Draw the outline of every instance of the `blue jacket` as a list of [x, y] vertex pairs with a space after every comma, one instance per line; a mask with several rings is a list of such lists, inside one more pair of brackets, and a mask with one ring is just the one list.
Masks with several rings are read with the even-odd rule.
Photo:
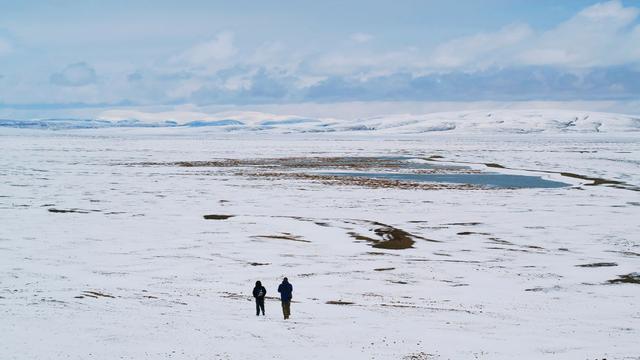
[[283, 301], [291, 301], [292, 297], [293, 288], [291, 284], [288, 282], [284, 282], [284, 281], [279, 285], [278, 290], [279, 294], [280, 293], [282, 302]]

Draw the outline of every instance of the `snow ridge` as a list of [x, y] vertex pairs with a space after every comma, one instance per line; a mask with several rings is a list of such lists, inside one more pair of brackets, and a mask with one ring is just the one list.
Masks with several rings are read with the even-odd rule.
[[556, 110], [499, 110], [495, 111], [470, 111], [435, 113], [417, 115], [411, 114], [387, 115], [353, 119], [318, 118], [290, 115], [279, 115], [256, 112], [229, 112], [216, 114], [168, 112], [161, 113], [125, 112], [108, 112], [96, 119], [44, 119], [24, 120], [0, 119], [0, 128], [46, 129], [53, 130], [77, 129], [118, 128], [204, 128], [222, 131], [265, 131], [286, 133], [293, 132], [372, 132], [381, 133], [414, 134], [437, 132], [476, 133], [507, 133], [520, 134], [543, 133], [564, 133], [569, 132], [588, 133], [633, 132], [640, 131], [640, 117], [627, 115], [595, 112]]

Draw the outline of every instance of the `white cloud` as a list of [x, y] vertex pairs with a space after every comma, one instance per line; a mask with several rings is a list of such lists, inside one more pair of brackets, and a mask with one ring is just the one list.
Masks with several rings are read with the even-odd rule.
[[348, 76], [363, 80], [375, 76], [380, 76], [387, 75], [398, 72], [413, 72], [426, 67], [425, 56], [418, 49], [412, 48], [399, 49], [401, 50], [382, 52], [374, 52], [366, 50], [355, 50], [350, 52], [334, 53], [330, 53], [316, 58], [310, 61], [310, 69], [314, 75], [335, 75]]
[[382, 52], [375, 52], [368, 49], [359, 48], [325, 54], [316, 58], [311, 61], [311, 69], [317, 74], [323, 74], [349, 76], [364, 79], [374, 76], [381, 76], [399, 72], [411, 73], [415, 75], [422, 75], [437, 71], [460, 69], [477, 69], [501, 63], [508, 58], [513, 58], [515, 47], [532, 37], [533, 32], [528, 25], [516, 24], [507, 26], [495, 33], [483, 33], [454, 39], [444, 43], [431, 50], [412, 47]]
[[197, 44], [178, 55], [172, 59], [171, 63], [181, 63], [191, 67], [213, 71], [217, 70], [229, 64], [230, 60], [236, 55], [237, 51], [234, 45], [234, 35], [230, 32], [221, 32], [213, 39]]
[[455, 39], [440, 45], [432, 53], [430, 65], [437, 69], [445, 68], [456, 69], [471, 67], [476, 69], [491, 66], [506, 66], [539, 65], [561, 66], [577, 68], [626, 64], [640, 61], [640, 26], [632, 27], [640, 13], [640, 9], [631, 6], [625, 7], [619, 0], [615, 0], [595, 4], [584, 9], [569, 19], [544, 32], [536, 33], [526, 24], [511, 25], [492, 33], [483, 33]]
[[509, 48], [519, 44], [528, 39], [533, 35], [533, 31], [528, 25], [522, 24], [513, 24], [505, 27], [494, 33], [482, 33], [452, 40], [437, 47], [433, 53], [430, 63], [437, 68], [457, 68], [472, 65], [476, 67], [480, 67], [490, 65], [504, 61], [505, 50], [509, 51]]
[[[134, 66], [123, 59], [124, 66], [109, 69], [109, 62], [90, 58], [100, 71], [99, 82], [94, 68], [86, 63], [72, 64], [50, 76], [50, 85], [39, 87], [33, 85], [52, 72], [40, 73], [26, 71], [22, 74], [4, 73], [15, 83], [0, 90], [2, 98], [48, 102], [54, 100], [86, 102], [117, 102], [124, 99], [143, 104], [181, 102], [208, 103], [240, 103], [252, 101], [302, 101], [319, 96], [335, 94], [337, 99], [371, 99], [376, 98], [417, 99], [433, 90], [435, 95], [443, 93], [436, 84], [447, 81], [463, 89], [462, 83], [478, 86], [478, 79], [466, 80], [477, 70], [495, 78], [497, 85], [490, 83], [482, 85], [487, 92], [493, 91], [531, 93], [523, 90], [537, 74], [525, 66], [541, 66], [540, 92], [553, 97], [556, 90], [547, 90], [555, 81], [566, 82], [570, 89], [592, 71], [603, 70], [598, 82], [592, 80], [592, 93], [610, 96], [601, 90], [634, 97], [638, 90], [633, 85], [633, 72], [606, 71], [608, 66], [623, 65], [627, 69], [640, 66], [640, 6], [625, 6], [619, 1], [607, 1], [587, 7], [565, 21], [544, 31], [537, 31], [527, 24], [511, 24], [492, 32], [484, 32], [451, 39], [432, 47], [403, 47], [379, 40], [371, 47], [372, 35], [365, 33], [344, 33], [333, 43], [321, 48], [316, 44], [291, 46], [282, 41], [267, 41], [256, 47], [240, 47], [231, 32], [221, 32], [203, 42], [187, 44], [172, 56]], [[9, 52], [18, 44], [10, 34], [0, 33], [0, 56]], [[512, 82], [523, 86], [506, 90], [501, 88], [516, 73], [526, 79]], [[573, 90], [567, 90], [562, 96], [571, 96]], [[564, 73], [570, 74], [567, 78], [556, 79]], [[317, 92], [307, 95], [313, 86]], [[543, 80], [549, 75], [548, 84]]]
[[12, 52], [13, 51], [13, 47], [10, 41], [9, 40], [2, 37], [0, 37], [0, 56], [8, 54]]
[[96, 82], [97, 78], [95, 70], [90, 66], [83, 62], [67, 65], [62, 71], [51, 75], [50, 80], [54, 85], [74, 87], [92, 84]]
[[587, 8], [578, 13], [574, 19], [578, 19], [583, 18], [593, 22], [604, 22], [608, 23], [612, 21], [617, 24], [624, 25], [630, 23], [638, 16], [639, 10], [631, 7], [625, 8], [619, 0], [615, 0], [607, 2], [598, 3]]
[[[337, 52], [329, 52], [310, 60], [313, 75], [338, 75], [355, 77], [360, 79], [397, 72], [406, 72], [416, 75], [447, 71], [472, 71], [495, 67], [542, 66], [560, 66], [573, 69], [640, 63], [640, 25], [634, 25], [640, 13], [640, 8], [630, 6], [626, 7], [619, 1], [615, 0], [595, 4], [584, 9], [565, 21], [546, 31], [536, 32], [528, 24], [512, 24], [493, 32], [478, 33], [449, 40], [431, 49], [408, 48], [375, 52], [369, 49], [352, 48]], [[354, 34], [350, 37], [354, 41], [367, 41], [367, 34]]]
[[7, 29], [0, 27], [0, 56], [7, 55], [14, 52], [16, 43], [15, 42], [16, 38], [14, 37], [12, 32]]
[[250, 77], [251, 74], [244, 74], [240, 76], [235, 76], [230, 78], [226, 80], [223, 86], [225, 89], [233, 91], [244, 90], [250, 89], [252, 85], [252, 81]]
[[262, 44], [255, 49], [251, 55], [246, 58], [242, 64], [255, 68], [263, 68], [283, 74], [293, 75], [298, 69], [301, 63], [308, 55], [304, 54], [299, 51], [293, 50], [287, 47], [283, 42], [277, 41], [270, 41]]
[[357, 43], [366, 43], [372, 40], [373, 36], [371, 34], [359, 32], [358, 33], [354, 33], [350, 35], [350, 39], [353, 41]]
[[254, 77], [259, 71], [287, 82], [292, 89], [305, 89], [331, 77], [343, 77], [357, 82], [400, 73], [415, 77], [450, 72], [471, 72], [495, 67], [504, 68], [534, 65], [545, 66], [561, 66], [572, 71], [582, 67], [628, 64], [640, 61], [640, 26], [634, 26], [640, 9], [633, 7], [626, 7], [616, 0], [593, 5], [584, 9], [562, 23], [544, 32], [536, 32], [528, 24], [511, 24], [493, 32], [478, 33], [449, 40], [432, 48], [407, 47], [382, 49], [355, 45], [369, 42], [374, 38], [369, 33], [359, 32], [348, 35], [351, 45], [314, 51], [295, 49], [280, 41], [267, 41], [254, 48], [238, 49], [232, 32], [225, 31], [204, 42], [197, 43], [150, 70], [157, 81], [152, 97], [157, 98], [157, 86], [165, 86], [164, 92], [170, 99], [187, 98], [203, 89], [218, 89], [231, 92], [245, 91], [254, 87]]
[[275, 62], [279, 62], [283, 56], [286, 56], [286, 46], [281, 42], [265, 42], [256, 48], [256, 49], [250, 57], [249, 62], [256, 64], [266, 64]]
[[640, 61], [640, 54], [631, 50], [640, 47], [637, 35], [638, 31], [631, 28], [631, 24], [636, 20], [639, 14], [639, 9], [634, 7], [625, 7], [618, 1], [610, 1], [593, 5], [581, 11], [572, 18], [552, 29], [541, 34], [532, 42], [512, 61], [517, 64], [532, 65], [557, 65], [577, 67], [607, 66]]
[[174, 99], [178, 99], [187, 98], [191, 96], [195, 92], [199, 90], [204, 86], [203, 82], [197, 79], [191, 79], [187, 80], [183, 80], [175, 86], [167, 89], [166, 94], [169, 98]]

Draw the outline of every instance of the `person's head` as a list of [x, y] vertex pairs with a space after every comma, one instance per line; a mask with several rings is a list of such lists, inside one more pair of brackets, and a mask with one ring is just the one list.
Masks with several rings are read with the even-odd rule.
[[261, 281], [256, 281], [255, 287], [256, 286], [257, 287], [261, 287], [262, 286]]
[[283, 283], [288, 283], [288, 279], [289, 278], [285, 277], [284, 276]]

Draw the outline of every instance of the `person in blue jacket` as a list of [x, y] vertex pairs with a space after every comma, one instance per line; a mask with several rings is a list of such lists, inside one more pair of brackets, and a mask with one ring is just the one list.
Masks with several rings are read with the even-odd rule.
[[282, 282], [278, 287], [278, 291], [280, 294], [282, 305], [284, 319], [288, 319], [290, 315], [290, 305], [292, 297], [293, 287], [288, 281], [289, 280], [285, 277]]
[[264, 302], [266, 293], [266, 288], [262, 286], [261, 282], [257, 280], [254, 288], [253, 291], [253, 297], [255, 298], [256, 302], [256, 316], [260, 316], [260, 309], [262, 312], [263, 317], [265, 314]]

